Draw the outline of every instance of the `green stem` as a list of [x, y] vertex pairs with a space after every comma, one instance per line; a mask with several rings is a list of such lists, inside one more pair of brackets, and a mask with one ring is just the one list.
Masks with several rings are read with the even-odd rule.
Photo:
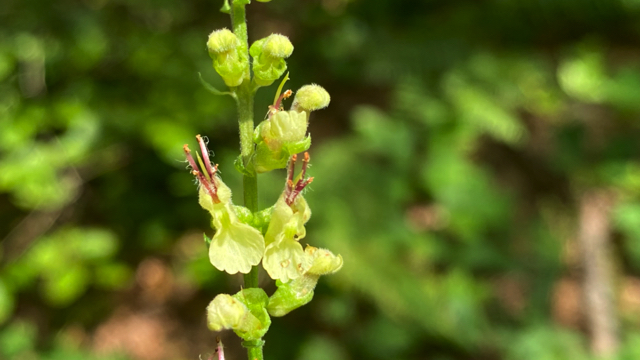
[[[253, 136], [254, 128], [253, 116], [254, 100], [251, 84], [249, 65], [247, 69], [243, 82], [236, 90], [240, 137], [241, 156], [246, 169], [249, 169], [252, 173], [243, 175], [243, 186], [244, 204], [248, 209], [254, 213], [258, 211], [258, 195], [257, 176], [251, 163], [254, 150]], [[248, 38], [245, 7], [247, 2], [246, 0], [233, 0], [231, 8], [231, 16], [233, 31], [237, 37], [241, 40], [243, 48], [247, 53], [247, 63], [249, 60], [248, 47]], [[249, 360], [263, 360], [263, 341], [259, 339], [258, 346], [248, 346], [247, 349]], [[258, 287], [258, 266], [253, 266], [249, 274], [244, 275], [245, 288]]]
[[252, 347], [247, 349], [248, 353], [249, 360], [263, 360], [263, 356], [262, 345], [258, 347]]

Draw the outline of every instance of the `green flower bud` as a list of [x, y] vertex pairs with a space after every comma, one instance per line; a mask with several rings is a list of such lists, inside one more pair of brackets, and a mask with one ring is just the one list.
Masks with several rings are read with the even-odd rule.
[[317, 248], [308, 245], [305, 249], [305, 254], [311, 264], [306, 271], [306, 274], [317, 275], [325, 275], [332, 274], [338, 271], [342, 268], [343, 262], [341, 255], [334, 255], [330, 250]]
[[287, 37], [279, 34], [272, 34], [265, 38], [258, 40], [252, 44], [249, 50], [250, 54], [253, 58], [253, 64], [254, 80], [258, 85], [263, 86], [271, 85], [274, 81], [283, 75], [287, 68], [286, 63], [284, 59], [288, 58], [291, 54], [293, 50], [293, 46]]
[[247, 341], [253, 340], [257, 340], [263, 337], [269, 329], [271, 322], [269, 315], [266, 309], [269, 298], [262, 288], [248, 288], [240, 291], [232, 296], [236, 299], [243, 303], [249, 310], [251, 316], [246, 317], [245, 323], [241, 323], [238, 327], [233, 329], [237, 335]]
[[223, 53], [227, 53], [235, 49], [241, 45], [241, 41], [234, 33], [224, 27], [223, 29], [213, 31], [209, 36], [207, 44], [208, 50], [212, 58], [218, 55]]
[[246, 52], [246, 47], [242, 50], [242, 43], [238, 37], [232, 32], [226, 28], [212, 32], [209, 36], [207, 43], [207, 47], [210, 55], [213, 60], [213, 65], [215, 69], [222, 78], [227, 86], [231, 87], [238, 86], [242, 83], [248, 69], [248, 64]]
[[272, 34], [265, 39], [262, 51], [265, 56], [272, 58], [288, 58], [292, 53], [294, 48], [292, 44], [289, 39], [285, 36], [280, 34]]
[[292, 110], [303, 111], [307, 113], [321, 109], [322, 109], [328, 106], [330, 102], [330, 95], [324, 88], [316, 84], [312, 84], [310, 85], [306, 85], [300, 88], [296, 93], [292, 106]]
[[225, 294], [220, 294], [213, 299], [207, 307], [207, 322], [209, 329], [216, 331], [220, 331], [224, 329], [228, 329], [237, 328], [245, 317], [249, 314], [249, 310], [243, 303], [229, 295]]
[[260, 263], [265, 249], [264, 239], [261, 232], [250, 225], [241, 221], [232, 203], [230, 188], [217, 176], [217, 166], [213, 166], [209, 161], [207, 148], [202, 138], [197, 136], [203, 157], [198, 156], [200, 167], [193, 158], [187, 144], [184, 148], [187, 158], [200, 185], [199, 198], [200, 205], [212, 215], [212, 226], [216, 231], [215, 235], [210, 239], [209, 256], [212, 265], [219, 270], [234, 274], [238, 272], [249, 273], [252, 267]]
[[247, 341], [260, 339], [267, 331], [271, 323], [266, 307], [269, 299], [264, 290], [257, 288], [245, 289], [232, 296], [225, 294], [221, 294], [215, 297], [207, 308], [207, 319], [208, 327], [214, 331], [220, 331], [224, 329], [232, 329], [242, 338]]

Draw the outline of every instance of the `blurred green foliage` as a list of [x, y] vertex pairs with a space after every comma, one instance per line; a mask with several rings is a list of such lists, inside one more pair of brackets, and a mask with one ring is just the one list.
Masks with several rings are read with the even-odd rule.
[[[576, 202], [583, 189], [607, 188], [615, 195], [613, 222], [619, 283], [640, 277], [640, 50], [640, 2], [631, 0], [547, 1], [506, 1], [277, 0], [248, 6], [250, 37], [255, 40], [277, 31], [290, 37], [296, 49], [288, 62], [292, 89], [316, 80], [332, 94], [332, 106], [311, 116], [313, 188], [305, 195], [313, 211], [308, 230], [309, 242], [339, 252], [345, 260], [343, 271], [320, 282], [314, 302], [273, 323], [265, 350], [267, 358], [326, 359], [590, 359], [585, 320], [567, 324], [558, 313], [557, 283], [580, 272], [565, 254], [576, 234]], [[209, 265], [201, 233], [210, 226], [197, 203], [196, 189], [182, 161], [182, 145], [199, 133], [207, 136], [225, 180], [240, 198], [240, 177], [232, 165], [239, 147], [232, 99], [213, 96], [199, 85], [198, 73], [220, 89], [224, 85], [212, 69], [205, 45], [208, 32], [229, 25], [217, 2], [90, 0], [81, 1], [4, 0], [0, 10], [0, 221], [2, 241], [0, 283], [0, 357], [8, 359], [104, 359], [93, 353], [105, 332], [97, 331], [128, 309], [135, 313], [160, 312], [171, 335], [154, 339], [154, 345], [183, 349], [144, 359], [191, 358], [212, 351], [214, 342], [204, 323], [204, 306], [216, 294], [238, 288]], [[621, 303], [621, 359], [636, 359], [640, 337], [639, 308]], [[260, 177], [261, 207], [272, 205], [282, 189], [284, 173], [270, 173]], [[256, 122], [273, 98], [273, 86], [259, 91]], [[227, 358], [240, 359], [245, 355], [231, 346]], [[72, 337], [71, 327], [80, 327], [88, 336]]]

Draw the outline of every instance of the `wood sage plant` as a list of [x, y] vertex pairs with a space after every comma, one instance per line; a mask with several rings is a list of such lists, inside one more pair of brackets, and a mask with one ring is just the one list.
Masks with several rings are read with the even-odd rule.
[[[230, 188], [218, 174], [218, 166], [211, 162], [206, 142], [200, 135], [196, 136], [200, 152], [194, 155], [186, 144], [184, 150], [189, 166], [199, 185], [199, 204], [211, 214], [214, 235], [210, 238], [205, 234], [211, 264], [220, 271], [244, 274], [244, 287], [234, 295], [218, 294], [207, 307], [207, 322], [210, 329], [216, 331], [231, 329], [242, 339], [250, 360], [263, 360], [263, 338], [270, 326], [272, 317], [280, 317], [311, 301], [320, 276], [334, 273], [342, 267], [342, 257], [327, 250], [308, 246], [304, 250], [300, 242], [306, 235], [305, 225], [311, 217], [311, 210], [303, 195], [304, 190], [313, 179], [307, 176], [311, 138], [307, 131], [311, 112], [324, 108], [330, 103], [330, 95], [319, 85], [305, 85], [296, 91], [289, 110], [285, 110], [283, 101], [294, 94], [291, 90], [282, 91], [288, 78], [286, 59], [293, 53], [293, 46], [287, 37], [279, 34], [272, 34], [249, 45], [245, 11], [251, 0], [226, 0], [221, 10], [231, 15], [232, 31], [225, 28], [213, 31], [208, 38], [207, 47], [215, 69], [228, 87], [228, 91], [220, 91], [201, 79], [204, 86], [216, 95], [228, 95], [235, 99], [238, 111], [241, 152], [234, 165], [243, 175], [244, 206], [234, 205]], [[259, 174], [282, 168], [287, 169], [282, 193], [274, 205], [263, 209], [259, 209], [257, 178]], [[254, 127], [254, 97], [259, 88], [271, 85], [282, 77], [272, 104], [267, 110], [266, 119]], [[258, 271], [260, 264], [276, 283], [277, 289], [270, 297], [258, 284]], [[301, 163], [301, 169], [296, 177], [296, 163]]]

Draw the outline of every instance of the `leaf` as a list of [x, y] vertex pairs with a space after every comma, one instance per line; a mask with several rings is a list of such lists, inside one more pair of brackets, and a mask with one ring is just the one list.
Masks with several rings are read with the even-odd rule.
[[210, 92], [215, 95], [221, 96], [228, 95], [235, 99], [236, 95], [232, 92], [224, 92], [219, 90], [205, 80], [203, 78], [201, 74], [202, 73], [198, 73], [199, 77], [199, 79], [204, 88]]
[[229, 4], [229, 0], [224, 0], [223, 5], [220, 9], [219, 11], [226, 14], [230, 14], [230, 9], [231, 9]]

